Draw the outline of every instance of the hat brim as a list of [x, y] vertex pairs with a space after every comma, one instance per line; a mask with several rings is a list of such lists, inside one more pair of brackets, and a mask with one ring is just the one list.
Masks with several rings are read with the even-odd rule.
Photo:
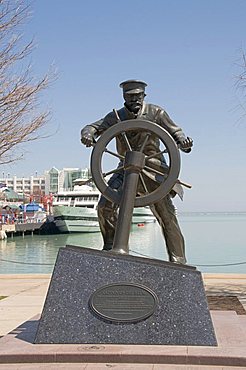
[[125, 91], [122, 91], [127, 94], [133, 94], [142, 93], [146, 92], [142, 89], [138, 89], [140, 88], [136, 89], [133, 89]]

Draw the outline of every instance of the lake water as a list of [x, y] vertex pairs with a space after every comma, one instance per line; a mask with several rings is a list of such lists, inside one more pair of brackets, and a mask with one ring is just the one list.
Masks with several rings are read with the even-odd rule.
[[[244, 233], [246, 229], [246, 213], [188, 213], [179, 215], [179, 220], [186, 242], [186, 252], [189, 265], [195, 265], [201, 272], [222, 273], [246, 273], [246, 239]], [[43, 273], [51, 273], [59, 248], [69, 244], [88, 248], [101, 249], [102, 241], [100, 233], [93, 234], [68, 234], [46, 235], [27, 235], [23, 238], [22, 236], [0, 240], [0, 274]], [[139, 255], [163, 260], [167, 260], [165, 245], [158, 223], [151, 223], [141, 227], [133, 225], [130, 240], [130, 253], [133, 255]]]

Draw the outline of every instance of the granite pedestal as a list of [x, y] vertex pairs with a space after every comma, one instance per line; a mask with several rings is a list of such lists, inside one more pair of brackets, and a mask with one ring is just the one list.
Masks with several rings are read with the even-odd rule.
[[[112, 253], [71, 246], [60, 248], [57, 258], [48, 292], [36, 335], [35, 343], [58, 344], [64, 343], [125, 344], [155, 344], [213, 346], [217, 344], [204, 290], [201, 273], [194, 268], [162, 261], [126, 255], [116, 255]], [[136, 290], [136, 294], [132, 295], [132, 288]], [[105, 308], [109, 315], [105, 315]]]

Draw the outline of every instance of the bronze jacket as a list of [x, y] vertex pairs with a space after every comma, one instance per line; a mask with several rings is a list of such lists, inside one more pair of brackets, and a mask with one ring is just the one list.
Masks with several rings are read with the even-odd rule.
[[[119, 117], [121, 121], [133, 119], [142, 119], [157, 123], [162, 127], [169, 132], [176, 142], [178, 144], [180, 140], [185, 138], [185, 134], [183, 132], [181, 128], [174, 123], [166, 112], [160, 107], [156, 105], [144, 103], [142, 108], [140, 112], [136, 115], [128, 110], [125, 106], [117, 111]], [[102, 119], [89, 125], [96, 129], [96, 136], [99, 136], [111, 126], [116, 124], [120, 121], [114, 111], [109, 113]], [[127, 134], [128, 138], [133, 150], [139, 150], [146, 134], [146, 132], [142, 131], [132, 131]], [[160, 143], [158, 138], [154, 134], [150, 136], [144, 151], [145, 155], [150, 155], [159, 152], [159, 147]], [[124, 155], [126, 151], [125, 143], [121, 137], [117, 137], [117, 150], [119, 154]]]

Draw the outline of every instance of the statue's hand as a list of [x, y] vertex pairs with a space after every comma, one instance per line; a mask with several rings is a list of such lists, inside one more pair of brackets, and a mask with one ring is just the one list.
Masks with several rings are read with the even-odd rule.
[[190, 152], [193, 145], [193, 141], [190, 137], [186, 137], [188, 138], [180, 139], [178, 143], [179, 147], [182, 151], [187, 152], [187, 153]]
[[94, 127], [90, 126], [85, 126], [81, 131], [81, 142], [88, 147], [93, 146], [91, 145], [95, 142], [95, 138], [94, 136], [96, 132], [96, 129]]

